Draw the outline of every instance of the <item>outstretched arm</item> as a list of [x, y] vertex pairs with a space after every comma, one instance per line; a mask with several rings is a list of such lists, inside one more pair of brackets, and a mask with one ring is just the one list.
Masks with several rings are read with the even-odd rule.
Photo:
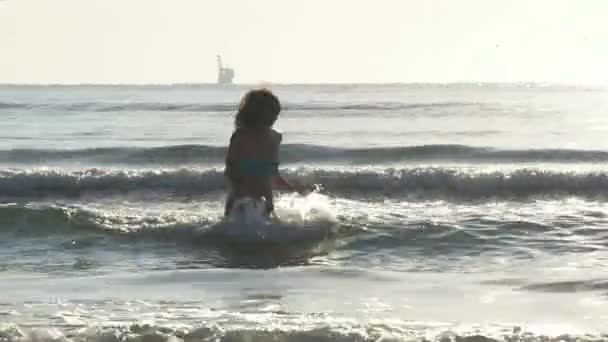
[[[291, 192], [297, 192], [304, 197], [312, 191], [308, 188], [300, 185], [300, 184], [288, 182], [284, 177], [280, 175], [278, 169], [272, 179], [272, 184], [274, 188], [282, 191]], [[282, 140], [282, 136], [279, 132], [275, 132], [276, 142], [274, 153], [274, 160], [277, 161], [278, 166], [279, 154], [279, 148]]]
[[295, 187], [279, 174], [277, 173], [278, 174], [274, 176], [272, 180], [273, 182], [273, 187], [279, 190], [290, 192], [295, 192], [297, 191]]

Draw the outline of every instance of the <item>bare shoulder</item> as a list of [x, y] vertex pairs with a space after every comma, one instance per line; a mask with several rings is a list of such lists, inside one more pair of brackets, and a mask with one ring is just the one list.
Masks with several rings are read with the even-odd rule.
[[282, 133], [274, 129], [271, 129], [270, 133], [271, 137], [275, 143], [280, 144], [282, 140]]
[[238, 143], [242, 135], [242, 130], [238, 129], [236, 129], [232, 134], [230, 138], [230, 143], [233, 144]]

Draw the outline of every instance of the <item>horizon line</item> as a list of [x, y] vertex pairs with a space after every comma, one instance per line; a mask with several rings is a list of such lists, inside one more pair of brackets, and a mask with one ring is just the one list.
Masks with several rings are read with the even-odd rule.
[[260, 82], [224, 84], [220, 84], [213, 82], [188, 82], [146, 83], [97, 83], [93, 82], [73, 83], [11, 83], [13, 82], [4, 83], [0, 82], [0, 86], [4, 87], [9, 86], [33, 86], [62, 86], [66, 87], [77, 86], [143, 86], [141, 87], [150, 86], [166, 87], [175, 86], [215, 86], [219, 88], [243, 87], [278, 86], [384, 86], [414, 86], [418, 85], [433, 86], [445, 86], [464, 85], [485, 86], [498, 85], [548, 87], [583, 87], [604, 88], [608, 86], [607, 84], [590, 83], [562, 82], [528, 81], [510, 81], [506, 82], [496, 81], [460, 81], [438, 82], [329, 82], [325, 83], [309, 82], [297, 82], [293, 83], [260, 81]]

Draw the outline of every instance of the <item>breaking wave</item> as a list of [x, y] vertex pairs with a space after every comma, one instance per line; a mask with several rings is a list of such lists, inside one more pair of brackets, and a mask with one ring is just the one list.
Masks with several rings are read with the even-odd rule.
[[465, 329], [440, 323], [428, 326], [418, 323], [393, 325], [388, 323], [357, 324], [343, 319], [331, 318], [329, 323], [318, 322], [326, 316], [313, 317], [288, 320], [280, 314], [272, 314], [269, 318], [261, 319], [268, 324], [262, 327], [261, 323], [243, 322], [234, 325], [209, 323], [201, 326], [194, 326], [189, 322], [174, 326], [137, 323], [129, 324], [108, 324], [88, 325], [64, 313], [70, 323], [65, 326], [24, 328], [14, 324], [0, 325], [0, 336], [7, 341], [31, 342], [64, 341], [105, 341], [109, 342], [128, 341], [154, 342], [165, 341], [191, 341], [250, 342], [273, 341], [281, 342], [290, 341], [314, 342], [333, 341], [349, 342], [354, 341], [362, 342], [373, 341], [433, 341], [456, 342], [513, 342], [517, 341], [536, 342], [585, 342], [605, 341], [606, 335], [583, 334], [585, 335], [568, 334], [554, 335], [530, 332], [516, 326], [507, 327], [503, 326], [482, 330], [478, 328]]
[[[604, 197], [608, 194], [608, 172], [568, 172], [522, 169], [511, 172], [472, 172], [441, 168], [414, 168], [412, 169], [399, 169], [347, 171], [316, 169], [287, 169], [283, 172], [289, 176], [300, 178], [310, 184], [317, 184], [325, 192], [339, 195], [370, 196], [413, 196], [420, 199], [446, 199], [477, 200], [491, 198], [513, 199], [548, 196], [559, 196]], [[199, 170], [185, 169], [158, 171], [113, 171], [97, 169], [89, 169], [76, 172], [66, 172], [54, 170], [15, 171], [7, 170], [0, 172], [0, 196], [7, 200], [19, 198], [60, 197], [76, 197], [89, 194], [106, 195], [118, 195], [135, 192], [144, 192], [148, 191], [179, 195], [201, 195], [216, 191], [224, 190], [226, 184], [222, 170], [216, 169]]]

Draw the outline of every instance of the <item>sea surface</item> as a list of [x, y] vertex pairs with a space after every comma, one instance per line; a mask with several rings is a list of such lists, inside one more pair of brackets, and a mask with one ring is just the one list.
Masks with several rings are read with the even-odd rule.
[[283, 245], [246, 248], [211, 234], [221, 222], [225, 192], [222, 163], [238, 103], [247, 86], [221, 87], [210, 85], [132, 86], [0, 86], [0, 341], [397, 341], [608, 341], [608, 91], [595, 88], [523, 84], [403, 85], [273, 85], [284, 109], [276, 126], [283, 134], [281, 171], [289, 178], [317, 185], [316, 192], [305, 198], [283, 193], [277, 210], [299, 213], [307, 225], [332, 224], [335, 233], [318, 246]]

